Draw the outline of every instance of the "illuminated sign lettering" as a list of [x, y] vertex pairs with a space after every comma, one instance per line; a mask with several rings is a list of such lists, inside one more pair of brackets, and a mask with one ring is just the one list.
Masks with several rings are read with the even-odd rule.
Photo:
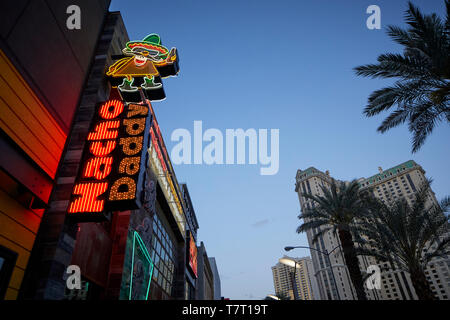
[[[176, 48], [169, 49], [162, 45], [160, 37], [156, 34], [150, 34], [140, 41], [127, 42], [122, 55], [108, 68], [106, 75], [112, 87], [113, 98], [99, 105], [90, 130], [87, 136], [80, 170], [72, 191], [72, 196], [69, 202], [68, 215], [81, 221], [92, 221], [103, 220], [107, 211], [133, 210], [141, 206], [141, 192], [143, 188], [146, 160], [150, 143], [150, 119], [154, 117], [149, 101], [165, 99], [165, 95], [161, 79], [177, 75], [179, 71], [179, 60]], [[154, 158], [153, 165], [158, 165], [163, 177], [164, 192], [171, 196], [171, 209], [179, 224], [184, 236], [185, 221], [181, 204], [167, 166], [169, 164], [170, 172], [174, 172], [162, 142], [162, 153], [157, 139], [163, 140], [157, 126], [151, 137], [158, 160]]]
[[194, 239], [191, 233], [189, 231], [189, 244], [188, 249], [189, 247], [188, 254], [188, 263], [190, 268], [196, 277], [198, 277], [197, 266], [197, 247]]
[[148, 147], [150, 120], [149, 106], [147, 103], [129, 104], [114, 99], [105, 102], [100, 105], [87, 138], [83, 161], [80, 167], [81, 171], [74, 186], [68, 212], [70, 217], [74, 217], [81, 221], [98, 221], [106, 218], [101, 212], [117, 210], [130, 210], [140, 207], [140, 192], [143, 187], [143, 177], [145, 170], [139, 169], [146, 164], [146, 153], [144, 152]]
[[[150, 165], [158, 177], [158, 181], [167, 200], [172, 213], [184, 238], [185, 235], [186, 221], [183, 211], [183, 207], [182, 205], [173, 181], [173, 170], [171, 167], [169, 159], [167, 155], [162, 137], [160, 134], [155, 116], [152, 119], [152, 126], [150, 130], [151, 144], [149, 151], [150, 157]], [[167, 169], [169, 164], [171, 170]], [[161, 149], [164, 150], [162, 153]]]
[[124, 57], [120, 59], [110, 66], [106, 74], [109, 78], [112, 87], [117, 87], [124, 101], [133, 102], [141, 101], [141, 96], [140, 91], [142, 91], [148, 100], [163, 100], [165, 96], [161, 78], [165, 78], [171, 76], [176, 76], [179, 71], [177, 48], [173, 48], [169, 51], [166, 47], [162, 45], [159, 35], [155, 34], [150, 34], [140, 41], [131, 41], [126, 43], [126, 47], [122, 50]]

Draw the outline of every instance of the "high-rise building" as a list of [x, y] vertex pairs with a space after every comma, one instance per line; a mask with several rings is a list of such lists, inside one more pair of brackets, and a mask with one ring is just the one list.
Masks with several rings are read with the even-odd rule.
[[216, 261], [215, 257], [209, 257], [209, 260], [213, 274], [214, 286], [214, 300], [220, 300], [221, 298], [221, 287], [220, 276], [218, 270]]
[[[358, 179], [363, 190], [368, 190], [383, 202], [388, 202], [403, 198], [411, 204], [415, 193], [426, 180], [424, 169], [414, 161], [411, 160], [384, 171], [381, 167], [377, 168], [380, 172], [366, 179]], [[382, 273], [381, 278], [382, 283], [381, 290], [382, 299], [406, 300], [417, 299], [417, 296], [411, 282], [409, 275], [404, 272], [397, 272], [391, 269], [387, 272]], [[431, 288], [436, 297], [441, 300], [447, 300], [450, 296], [450, 257], [435, 258], [428, 266], [425, 271], [428, 280]], [[433, 191], [430, 189], [427, 202], [437, 204], [437, 200]], [[388, 263], [384, 263], [381, 267], [388, 270], [389, 266]]]
[[[320, 229], [316, 228], [307, 232], [309, 246], [317, 250], [311, 250], [313, 264], [317, 271], [319, 289], [324, 299], [356, 299], [356, 295], [348, 273], [342, 253], [340, 242], [338, 236], [330, 231], [319, 237], [317, 242], [312, 243], [312, 238]], [[379, 173], [369, 178], [358, 178], [362, 190], [368, 190], [384, 202], [403, 198], [411, 203], [414, 193], [425, 179], [425, 172], [421, 166], [411, 160], [386, 170], [379, 168]], [[381, 290], [364, 288], [369, 299], [399, 299], [403, 300], [418, 299], [408, 274], [404, 272], [391, 270], [381, 274]], [[303, 170], [297, 170], [295, 190], [298, 194], [302, 211], [312, 208], [314, 204], [312, 200], [303, 198], [302, 193], [310, 193], [314, 195], [322, 195], [321, 186], [328, 188], [333, 180], [328, 171], [322, 172], [313, 167]], [[448, 299], [450, 287], [449, 267], [450, 261], [448, 257], [434, 259], [426, 270], [427, 278], [435, 295], [440, 299]], [[369, 265], [378, 264], [373, 257], [358, 257], [361, 270], [366, 271]], [[431, 191], [429, 195], [429, 202], [436, 202], [435, 194]], [[326, 255], [320, 252], [331, 253], [328, 260]], [[382, 268], [388, 268], [388, 264], [383, 264]], [[335, 282], [331, 271], [333, 269]]]
[[[316, 250], [311, 250], [311, 256], [313, 263], [319, 288], [321, 299], [326, 300], [352, 300], [356, 298], [356, 294], [350, 280], [349, 274], [344, 262], [344, 259], [340, 245], [340, 242], [336, 234], [329, 232], [318, 237], [317, 241], [313, 244], [312, 240], [315, 234], [319, 232], [321, 228], [315, 228], [307, 232], [308, 245]], [[321, 186], [329, 187], [332, 181], [328, 171], [324, 173], [312, 167], [305, 170], [298, 170], [296, 177], [296, 185], [295, 190], [298, 194], [302, 211], [313, 208], [314, 204], [312, 200], [304, 198], [301, 194], [306, 192], [315, 195], [322, 195]]]
[[290, 297], [291, 300], [294, 300], [296, 296], [301, 300], [320, 300], [317, 284], [314, 275], [314, 270], [311, 259], [310, 257], [297, 258], [293, 258], [285, 256], [284, 258], [288, 258], [296, 261], [295, 268], [279, 262], [274, 266], [272, 268], [273, 279], [274, 283], [275, 293]]

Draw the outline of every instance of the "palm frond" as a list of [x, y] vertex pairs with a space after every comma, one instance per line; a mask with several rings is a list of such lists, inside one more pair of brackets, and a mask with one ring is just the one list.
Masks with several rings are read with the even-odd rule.
[[450, 250], [450, 239], [448, 225], [449, 218], [444, 213], [450, 206], [450, 197], [445, 198], [440, 204], [429, 203], [428, 199], [430, 192], [431, 179], [427, 179], [414, 194], [414, 200], [410, 206], [405, 199], [400, 199], [388, 205], [372, 206], [371, 215], [362, 220], [361, 232], [364, 236], [359, 251], [364, 255], [372, 255], [381, 260], [393, 259], [394, 263], [403, 269], [411, 270], [420, 266], [424, 269], [430, 260], [446, 253]]
[[383, 111], [390, 109], [394, 105], [398, 103], [402, 109], [406, 105], [408, 105], [417, 102], [423, 102], [431, 91], [431, 84], [422, 80], [415, 80], [417, 81], [401, 82], [397, 82], [392, 86], [383, 88], [375, 91], [369, 96], [368, 103], [364, 110], [364, 114], [369, 117], [376, 115]]
[[442, 120], [440, 116], [435, 111], [431, 109], [431, 103], [427, 103], [417, 107], [414, 111], [410, 118], [411, 118], [408, 126], [410, 131], [413, 133], [412, 144], [412, 152], [414, 153], [418, 151], [424, 143], [427, 137], [431, 134], [437, 123]]
[[425, 15], [409, 1], [405, 15], [405, 19], [408, 27], [404, 29], [396, 26], [387, 26], [387, 33], [393, 40], [403, 46], [403, 53], [387, 53], [379, 55], [377, 64], [370, 64], [354, 67], [355, 75], [374, 78], [399, 78], [395, 84], [375, 91], [369, 96], [368, 103], [363, 112], [366, 116], [371, 117], [396, 106], [396, 110], [387, 117], [377, 129], [382, 133], [408, 121], [408, 127], [412, 135], [412, 153], [417, 152], [431, 133], [436, 125], [443, 120], [450, 122], [450, 24], [449, 16], [450, 8], [449, 0], [445, 0], [447, 15], [445, 21], [435, 14]]
[[400, 124], [404, 123], [408, 118], [409, 114], [408, 110], [402, 109], [398, 109], [394, 111], [382, 122], [382, 123], [377, 129], [377, 131], [383, 133], [395, 127], [396, 127]]

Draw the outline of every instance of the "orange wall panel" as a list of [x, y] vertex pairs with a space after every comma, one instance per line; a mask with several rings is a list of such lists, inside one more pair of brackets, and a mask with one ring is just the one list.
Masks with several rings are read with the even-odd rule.
[[57, 168], [64, 146], [66, 139], [66, 135], [29, 86], [2, 51], [0, 49], [0, 127], [52, 178], [55, 177]]

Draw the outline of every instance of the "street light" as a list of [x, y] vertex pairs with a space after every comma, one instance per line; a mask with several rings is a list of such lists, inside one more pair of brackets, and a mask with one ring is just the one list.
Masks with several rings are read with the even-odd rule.
[[[338, 245], [329, 252], [325, 249], [325, 251], [322, 251], [311, 247], [305, 246], [288, 246], [284, 248], [286, 252], [287, 251], [290, 251], [297, 248], [302, 248], [307, 249], [314, 250], [323, 254], [327, 257], [327, 259], [329, 266], [331, 269], [331, 271], [333, 282], [335, 286], [338, 300], [340, 300], [340, 296], [336, 281], [332, 264], [331, 265], [330, 254], [336, 249], [340, 247]], [[320, 270], [319, 271], [328, 269], [328, 267]]]
[[274, 300], [280, 300], [280, 298], [275, 295], [270, 294], [269, 293], [266, 297], [270, 298]]
[[295, 279], [295, 275], [297, 267], [297, 261], [294, 259], [288, 257], [284, 257], [279, 259], [279, 262], [290, 267], [292, 267], [294, 268], [294, 272], [290, 272], [291, 281], [295, 300], [299, 300], [298, 293], [297, 285]]

